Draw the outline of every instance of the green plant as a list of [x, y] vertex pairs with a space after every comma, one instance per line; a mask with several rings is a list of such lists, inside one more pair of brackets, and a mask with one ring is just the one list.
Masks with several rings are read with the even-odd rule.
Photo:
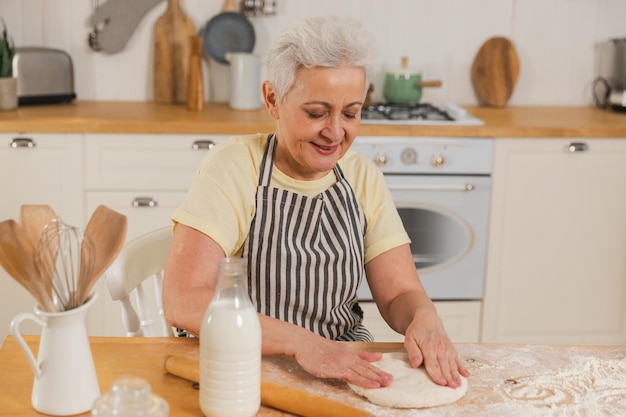
[[12, 38], [9, 37], [6, 26], [5, 22], [1, 20], [3, 29], [0, 38], [0, 77], [12, 77], [12, 64], [13, 58], [15, 54], [15, 47]]

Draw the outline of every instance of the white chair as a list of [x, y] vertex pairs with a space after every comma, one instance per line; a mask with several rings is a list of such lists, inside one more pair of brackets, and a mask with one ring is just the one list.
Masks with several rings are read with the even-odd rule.
[[[121, 302], [122, 314], [122, 320], [129, 337], [175, 336], [175, 331], [165, 320], [161, 296], [163, 272], [172, 238], [172, 227], [168, 226], [145, 234], [133, 239], [126, 244], [114, 262], [105, 273], [106, 284], [113, 300]], [[152, 286], [153, 297], [146, 297], [146, 288]], [[135, 299], [136, 309], [131, 301], [131, 297]]]

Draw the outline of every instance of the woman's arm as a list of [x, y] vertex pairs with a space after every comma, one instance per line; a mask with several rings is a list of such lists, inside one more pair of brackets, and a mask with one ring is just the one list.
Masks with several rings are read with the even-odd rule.
[[[175, 231], [166, 266], [163, 283], [163, 302], [166, 318], [171, 325], [185, 329], [192, 334], [199, 335], [204, 313], [213, 295], [217, 280], [219, 260], [226, 255], [215, 241], [203, 233], [179, 223]], [[369, 363], [380, 359], [381, 353], [361, 352], [355, 351], [346, 344], [323, 338], [301, 327], [273, 318], [259, 314], [262, 333], [262, 354], [267, 355], [282, 354], [294, 357], [303, 368], [313, 375], [325, 378], [336, 378], [369, 388], [373, 388], [390, 385], [392, 377]]]
[[372, 294], [385, 321], [396, 331], [405, 335], [405, 348], [414, 367], [418, 367], [423, 363], [432, 380], [441, 385], [456, 387], [460, 385], [459, 374], [467, 377], [469, 374], [447, 334], [434, 305], [426, 293], [414, 265], [409, 244], [405, 244], [382, 253], [366, 264], [366, 274]]
[[163, 282], [163, 302], [165, 317], [170, 325], [184, 329], [194, 335], [198, 335], [204, 314], [213, 295], [217, 280], [219, 260], [226, 257], [222, 249], [215, 241], [204, 234], [192, 228], [179, 223], [175, 229], [165, 268]]

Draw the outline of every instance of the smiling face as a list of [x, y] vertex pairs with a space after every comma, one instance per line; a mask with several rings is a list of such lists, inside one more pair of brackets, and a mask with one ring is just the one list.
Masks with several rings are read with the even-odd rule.
[[365, 79], [364, 70], [354, 67], [328, 68], [317, 67], [309, 69], [304, 68], [297, 71], [294, 87], [286, 93], [283, 102], [278, 102], [274, 88], [266, 81], [262, 87], [266, 106], [270, 115], [277, 121], [276, 135], [278, 140], [275, 162], [276, 167], [294, 179], [309, 180], [321, 178], [329, 172], [346, 152], [354, 141], [360, 122], [360, 112], [363, 102]]

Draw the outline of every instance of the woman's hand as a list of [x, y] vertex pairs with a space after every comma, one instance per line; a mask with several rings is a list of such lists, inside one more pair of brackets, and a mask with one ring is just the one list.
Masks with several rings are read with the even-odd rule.
[[371, 362], [380, 360], [383, 354], [379, 352], [367, 352], [357, 351], [342, 343], [326, 339], [319, 336], [313, 335], [316, 340], [303, 341], [295, 356], [296, 361], [308, 372], [315, 376], [322, 378], [335, 378], [367, 388], [378, 388], [387, 386], [392, 382], [393, 376], [372, 365]]
[[455, 388], [461, 385], [460, 375], [469, 378], [469, 373], [448, 336], [441, 320], [434, 309], [429, 309], [424, 311], [418, 311], [406, 331], [404, 345], [412, 366], [417, 368], [423, 364], [427, 372], [435, 383]]
[[393, 377], [370, 363], [380, 360], [383, 355], [379, 352], [363, 352], [352, 349], [348, 344], [328, 339], [313, 333], [306, 329], [259, 313], [258, 317], [261, 323], [263, 342], [263, 355], [273, 355], [280, 354], [294, 357], [303, 369], [316, 377], [325, 378], [334, 378], [367, 388], [375, 388], [387, 386], [391, 383]]
[[424, 290], [415, 267], [409, 245], [404, 244], [379, 255], [366, 264], [366, 272], [368, 283], [378, 307], [385, 321], [397, 332], [405, 335], [405, 348], [413, 367], [423, 366], [436, 384], [458, 387], [461, 383], [459, 375], [470, 376], [446, 332], [443, 323], [437, 313], [434, 305]]

